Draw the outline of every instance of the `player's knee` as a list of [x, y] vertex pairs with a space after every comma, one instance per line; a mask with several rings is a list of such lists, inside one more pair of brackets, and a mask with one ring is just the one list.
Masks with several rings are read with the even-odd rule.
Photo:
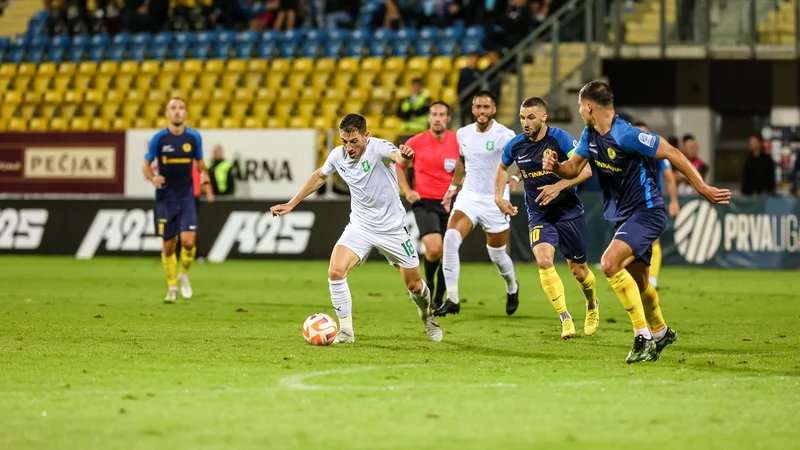
[[191, 249], [195, 247], [195, 238], [193, 237], [189, 237], [183, 238], [182, 236], [181, 241], [181, 245], [182, 247], [187, 249]]
[[443, 244], [436, 242], [429, 245], [425, 245], [426, 257], [427, 261], [437, 261], [441, 258], [443, 250]]
[[163, 252], [165, 256], [171, 256], [175, 253], [176, 249], [176, 243], [177, 245], [176, 239], [171, 239], [162, 241], [162, 252]]
[[416, 279], [407, 281], [407, 288], [410, 292], [415, 293], [417, 294], [422, 292], [423, 288], [423, 284], [422, 279], [418, 278]]
[[548, 258], [537, 258], [537, 264], [540, 271], [543, 270], [548, 270], [554, 267], [554, 264], [552, 259]]
[[606, 255], [601, 258], [601, 269], [604, 273], [607, 279], [608, 278], [612, 277], [621, 271], [622, 267], [619, 263]]
[[346, 278], [346, 271], [340, 268], [334, 267], [335, 266], [330, 266], [328, 270], [328, 279], [333, 281], [342, 280]]
[[448, 229], [445, 234], [443, 241], [444, 241], [444, 250], [451, 251], [457, 251], [460, 246], [462, 241], [462, 237], [459, 231], [455, 229]]
[[571, 264], [571, 270], [575, 279], [579, 282], [583, 282], [588, 275], [588, 268], [586, 264]]

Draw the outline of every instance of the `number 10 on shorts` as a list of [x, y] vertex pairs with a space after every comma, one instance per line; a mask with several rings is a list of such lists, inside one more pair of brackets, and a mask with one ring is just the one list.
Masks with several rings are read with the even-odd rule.
[[409, 239], [403, 243], [402, 246], [407, 256], [412, 256], [415, 254], [415, 250], [410, 239]]

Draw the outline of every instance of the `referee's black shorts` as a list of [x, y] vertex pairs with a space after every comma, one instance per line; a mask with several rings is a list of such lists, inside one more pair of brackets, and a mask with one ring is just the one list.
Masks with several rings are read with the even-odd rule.
[[411, 206], [415, 216], [416, 222], [420, 232], [420, 238], [433, 233], [444, 234], [446, 230], [450, 214], [444, 208], [440, 200], [432, 199], [422, 199]]

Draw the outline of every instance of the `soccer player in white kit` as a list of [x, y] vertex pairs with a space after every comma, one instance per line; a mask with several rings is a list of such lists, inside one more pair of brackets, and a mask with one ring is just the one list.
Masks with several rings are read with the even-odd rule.
[[[516, 133], [494, 120], [496, 101], [492, 92], [481, 91], [473, 98], [472, 111], [477, 121], [458, 130], [457, 135], [461, 158], [457, 165], [452, 184], [443, 201], [447, 207], [459, 188], [459, 184], [463, 181], [463, 189], [458, 193], [444, 237], [442, 262], [447, 290], [447, 301], [434, 312], [436, 316], [460, 313], [458, 286], [460, 268], [459, 249], [463, 239], [479, 223], [486, 233], [487, 248], [490, 259], [496, 266], [506, 285], [506, 313], [511, 316], [517, 310], [519, 286], [515, 278], [513, 262], [506, 251], [511, 220], [497, 208], [494, 198], [494, 175], [506, 144], [515, 137]], [[509, 189], [505, 188], [505, 198], [509, 199]]]
[[333, 343], [351, 343], [355, 341], [352, 317], [352, 299], [347, 280], [348, 272], [365, 260], [373, 248], [377, 248], [400, 272], [431, 340], [442, 341], [443, 333], [433, 314], [430, 289], [420, 277], [419, 259], [405, 225], [406, 213], [400, 199], [395, 163], [406, 166], [413, 160], [414, 152], [409, 146], [401, 145], [399, 149], [388, 141], [369, 137], [366, 120], [358, 114], [347, 114], [340, 123], [339, 130], [343, 145], [333, 149], [322, 167], [312, 174], [297, 194], [288, 203], [274, 206], [270, 210], [275, 217], [289, 213], [302, 200], [325, 184], [328, 177], [337, 171], [350, 187], [351, 199], [350, 223], [346, 226], [331, 255], [328, 277], [331, 300], [340, 322], [340, 329]]

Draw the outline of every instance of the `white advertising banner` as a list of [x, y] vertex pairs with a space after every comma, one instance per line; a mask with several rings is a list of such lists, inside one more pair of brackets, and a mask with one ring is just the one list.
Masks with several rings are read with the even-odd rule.
[[[243, 129], [231, 130], [210, 129], [212, 130], [199, 130], [203, 143], [204, 160], [210, 167], [214, 148], [218, 146], [222, 149], [223, 157], [232, 163], [232, 171], [236, 184], [235, 198], [246, 199], [288, 199], [295, 195], [308, 177], [317, 167], [316, 130], [249, 130]], [[143, 176], [141, 169], [150, 139], [159, 130], [153, 129], [128, 130], [126, 134], [125, 171], [125, 196], [129, 198], [153, 198], [154, 188]]]

